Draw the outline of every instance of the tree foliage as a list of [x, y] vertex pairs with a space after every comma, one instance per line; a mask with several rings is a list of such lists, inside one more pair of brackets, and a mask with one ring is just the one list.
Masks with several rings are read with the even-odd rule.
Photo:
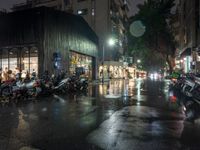
[[137, 14], [134, 16], [130, 18], [130, 23], [139, 20], [142, 22], [146, 29], [146, 30], [143, 36], [139, 37], [135, 37], [130, 34], [129, 35], [129, 52], [135, 56], [138, 57], [142, 57], [144, 64], [142, 65], [146, 65], [147, 69], [157, 68], [162, 67], [167, 63], [164, 62], [167, 62], [171, 71], [173, 67], [173, 62], [175, 55], [175, 44], [174, 39], [169, 23], [172, 16], [171, 11], [172, 7], [174, 7], [174, 0], [146, 0], [143, 5], [138, 5], [139, 10]]

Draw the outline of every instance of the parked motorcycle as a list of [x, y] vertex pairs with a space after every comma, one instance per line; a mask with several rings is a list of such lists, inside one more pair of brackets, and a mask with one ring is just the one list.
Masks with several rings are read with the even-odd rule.
[[0, 92], [2, 97], [7, 97], [9, 100], [11, 98], [12, 92], [12, 87], [15, 83], [17, 81], [13, 80], [7, 80], [9, 81], [5, 81], [1, 84], [0, 88]]
[[183, 106], [185, 115], [186, 115], [186, 120], [189, 121], [194, 122], [194, 120], [200, 117], [200, 78], [197, 77], [191, 74], [188, 76], [180, 78], [175, 82], [171, 82], [170, 86], [169, 87], [169, 91], [171, 94], [171, 100], [175, 100], [179, 105]]
[[70, 92], [76, 92], [78, 89], [78, 82], [79, 78], [76, 76], [74, 75], [69, 77], [69, 82], [67, 84], [67, 90]]
[[53, 94], [53, 86], [54, 88], [52, 81], [51, 80], [47, 80], [47, 81], [41, 79], [40, 81], [39, 79], [40, 89], [41, 87], [41, 92], [38, 94], [41, 96], [47, 96]]
[[199, 77], [195, 77], [195, 86], [192, 92], [192, 95], [194, 99], [200, 101], [200, 78]]
[[30, 81], [26, 83], [26, 82], [21, 81], [17, 81], [16, 84], [15, 83], [12, 87], [12, 99], [28, 99], [30, 96], [31, 98], [34, 97], [34, 98], [38, 96], [41, 91], [41, 89], [40, 84], [38, 80], [30, 80]]
[[198, 118], [200, 117], [200, 101], [195, 100], [191, 99], [193, 100], [189, 100], [185, 103], [184, 108], [186, 109], [184, 109], [186, 117], [186, 120], [192, 122], [193, 122]]
[[88, 80], [85, 78], [81, 78], [77, 83], [77, 87], [80, 91], [84, 91], [88, 89]]
[[68, 78], [65, 78], [61, 80], [58, 84], [54, 86], [54, 91], [56, 92], [60, 92], [65, 93], [68, 89], [68, 85], [70, 80], [69, 76]]

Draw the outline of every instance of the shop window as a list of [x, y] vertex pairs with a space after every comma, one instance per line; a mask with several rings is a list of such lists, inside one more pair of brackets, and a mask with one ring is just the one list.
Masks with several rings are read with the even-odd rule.
[[22, 78], [24, 78], [25, 77], [27, 72], [30, 72], [29, 67], [29, 60], [30, 62], [29, 57], [29, 49], [27, 48], [23, 48], [21, 52], [21, 56], [22, 56], [21, 60], [21, 64]]
[[38, 73], [38, 49], [36, 48], [31, 48], [30, 51], [30, 73], [34, 72]]
[[18, 66], [17, 67], [18, 63], [18, 53], [17, 49], [13, 49], [9, 50], [9, 70], [12, 70], [13, 74], [14, 72], [14, 71]]
[[71, 52], [70, 55], [70, 74], [74, 73], [76, 72], [76, 68], [79, 67], [84, 68], [84, 74], [83, 76], [87, 77], [92, 78], [92, 57], [91, 57], [77, 53], [73, 52]]
[[38, 52], [37, 48], [34, 47], [30, 49], [27, 47], [25, 47], [21, 49], [14, 48], [12, 49], [4, 49], [0, 51], [0, 68], [2, 68], [2, 71], [11, 70], [14, 76], [17, 68], [21, 70], [22, 72], [22, 78], [25, 77], [27, 72], [32, 73], [34, 70], [37, 74], [38, 72]]
[[8, 70], [8, 50], [7, 49], [3, 49], [2, 54], [2, 69], [4, 72], [7, 68]]

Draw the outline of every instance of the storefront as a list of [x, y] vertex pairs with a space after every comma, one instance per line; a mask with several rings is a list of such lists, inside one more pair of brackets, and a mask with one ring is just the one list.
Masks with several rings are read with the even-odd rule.
[[14, 77], [17, 71], [21, 71], [22, 75], [22, 77], [25, 77], [27, 73], [37, 72], [36, 73], [37, 75], [38, 71], [38, 51], [37, 47], [20, 47], [16, 48], [2, 48], [0, 52], [0, 68], [1, 68], [3, 72], [10, 70], [11, 72]]
[[69, 68], [70, 74], [73, 74], [77, 72], [76, 68], [77, 69], [78, 68], [82, 68], [83, 70], [83, 76], [88, 77], [86, 78], [92, 79], [92, 64], [95, 63], [91, 60], [93, 60], [91, 56], [89, 56], [82, 54], [72, 51], [70, 51], [70, 57], [69, 55], [70, 60], [70, 64]]
[[104, 66], [100, 65], [99, 68], [99, 78], [105, 77], [103, 78], [105, 79], [122, 79], [126, 77], [127, 76], [126, 73], [126, 66], [122, 63], [124, 62], [109, 61], [105, 61], [104, 64]]
[[13, 72], [17, 69], [21, 71], [24, 74], [28, 72], [31, 73], [34, 71], [40, 76], [43, 76], [44, 71], [48, 70], [50, 74], [56, 74], [62, 71], [66, 71], [67, 73], [72, 74], [77, 71], [75, 69], [82, 67], [84, 71], [85, 76], [91, 79], [97, 79], [96, 71], [97, 73], [98, 47], [98, 38], [94, 31], [91, 29], [84, 19], [78, 16], [66, 13], [49, 8], [45, 7], [36, 7], [38, 8], [28, 9], [24, 10], [5, 14], [0, 16], [0, 62], [0, 66], [3, 70], [7, 69]]
[[133, 67], [128, 67], [128, 77], [132, 79], [134, 79], [136, 76], [136, 66], [131, 66]]

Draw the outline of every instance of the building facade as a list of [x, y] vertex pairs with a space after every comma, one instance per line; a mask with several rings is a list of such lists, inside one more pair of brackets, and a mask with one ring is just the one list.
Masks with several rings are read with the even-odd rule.
[[51, 73], [55, 74], [62, 70], [66, 71], [70, 74], [73, 74], [77, 68], [81, 68], [84, 70], [84, 74], [91, 79], [95, 79], [96, 75], [98, 55], [98, 39], [96, 35], [93, 31], [88, 25], [82, 17], [77, 16], [53, 9], [45, 7], [37, 7], [39, 8], [28, 9], [11, 13], [0, 15], [1, 24], [0, 25], [0, 66], [3, 70], [7, 67], [10, 70], [15, 70], [15, 68], [19, 68], [23, 72], [29, 72], [31, 73], [34, 69], [40, 76], [46, 69]]
[[[127, 66], [125, 67], [122, 59], [126, 49], [127, 45], [127, 39], [126, 35], [127, 31], [127, 25], [128, 19], [127, 15], [129, 10], [127, 0], [79, 0], [73, 2], [73, 7], [74, 13], [82, 16], [88, 23], [96, 33], [99, 38], [100, 48], [99, 46], [100, 51], [99, 56], [99, 75], [100, 79], [103, 75], [106, 78], [123, 78], [125, 75], [125, 71]], [[108, 41], [111, 37], [114, 41], [114, 43], [111, 47], [108, 43]]]
[[199, 55], [200, 37], [200, 16], [199, 12], [200, 8], [200, 4], [199, 0], [188, 1], [186, 0], [179, 0], [179, 3], [177, 9], [177, 15], [176, 13], [177, 19], [177, 23], [175, 35], [175, 38], [178, 44], [177, 49], [177, 53], [179, 57], [177, 63], [184, 72], [191, 72], [200, 73], [200, 59]]
[[22, 3], [20, 3], [13, 5], [12, 9], [13, 11], [17, 11], [26, 9], [31, 8], [44, 6], [56, 9], [57, 10], [65, 11], [68, 12], [72, 12], [72, 0], [26, 0], [26, 2]]
[[[82, 16], [86, 20], [89, 25], [95, 32], [99, 38], [99, 76], [102, 75], [100, 70], [104, 69], [105, 76], [109, 79], [108, 74], [109, 71], [113, 72], [113, 69], [109, 68], [116, 68], [115, 75], [117, 71], [116, 77], [123, 77], [120, 72], [122, 72], [121, 68], [125, 69], [124, 68], [123, 63], [124, 60], [122, 59], [127, 47], [127, 39], [126, 35], [128, 26], [127, 27], [128, 19], [128, 15], [129, 9], [128, 0], [28, 0], [26, 4], [19, 4], [14, 6], [12, 10], [18, 10], [23, 9], [26, 7], [32, 7], [45, 6], [50, 7], [64, 11], [70, 12], [74, 14]], [[115, 44], [113, 46], [109, 46], [107, 42], [109, 38], [113, 38], [115, 40]], [[108, 61], [116, 62], [114, 64], [110, 63], [106, 64], [107, 60]], [[103, 61], [106, 61], [104, 67], [101, 65]], [[117, 66], [115, 65], [119, 62]]]

